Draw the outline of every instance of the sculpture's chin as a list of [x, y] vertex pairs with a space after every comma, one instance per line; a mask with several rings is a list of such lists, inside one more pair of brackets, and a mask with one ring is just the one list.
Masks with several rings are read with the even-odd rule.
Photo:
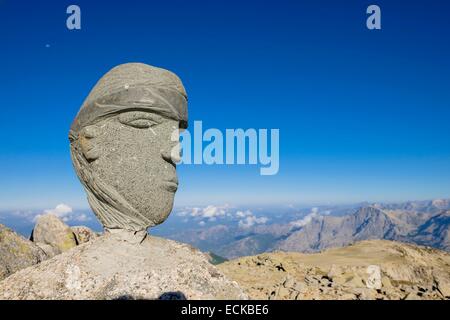
[[155, 226], [161, 224], [167, 219], [170, 214], [171, 211], [168, 211], [168, 213], [160, 215], [157, 219], [154, 220]]
[[151, 212], [151, 217], [149, 217], [154, 223], [156, 225], [163, 223], [169, 216], [172, 211], [173, 207], [175, 192], [166, 191], [161, 193], [159, 199], [155, 199], [153, 205], [148, 207], [147, 212]]

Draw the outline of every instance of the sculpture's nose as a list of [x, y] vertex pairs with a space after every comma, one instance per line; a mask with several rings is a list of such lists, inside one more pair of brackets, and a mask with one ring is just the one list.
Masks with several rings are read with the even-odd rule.
[[178, 128], [174, 128], [170, 138], [170, 143], [167, 144], [166, 148], [162, 151], [162, 155], [163, 159], [170, 163], [174, 165], [179, 162], [181, 161], [181, 145], [179, 139], [179, 130]]
[[180, 144], [178, 143], [173, 145], [172, 146], [172, 147], [162, 151], [161, 155], [164, 160], [174, 165], [177, 163], [181, 161], [180, 148]]

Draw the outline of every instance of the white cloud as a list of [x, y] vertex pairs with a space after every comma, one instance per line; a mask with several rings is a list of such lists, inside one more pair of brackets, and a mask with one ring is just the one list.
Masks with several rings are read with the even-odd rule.
[[60, 218], [64, 221], [68, 221], [68, 217], [73, 211], [73, 209], [69, 206], [65, 204], [61, 203], [56, 206], [56, 207], [52, 209], [48, 209], [44, 210], [42, 214], [39, 214], [34, 217], [34, 221], [35, 221], [41, 216], [47, 214], [52, 214]]
[[44, 214], [53, 214], [59, 217], [63, 217], [68, 215], [72, 213], [73, 211], [73, 209], [69, 206], [65, 204], [61, 203], [63, 204], [58, 204], [54, 209], [50, 209], [44, 210]]
[[73, 216], [73, 220], [75, 220], [79, 222], [85, 222], [91, 220], [89, 216], [84, 213], [82, 213], [78, 215], [74, 217]]
[[236, 216], [241, 217], [245, 217], [238, 222], [238, 226], [241, 228], [249, 228], [255, 225], [260, 224], [265, 224], [268, 220], [268, 218], [264, 217], [257, 217], [249, 210], [245, 210], [247, 211], [240, 211], [236, 212]]
[[[315, 218], [320, 217], [318, 208], [314, 207], [315, 208], [312, 208], [310, 213], [303, 218], [299, 220], [293, 221], [290, 224], [295, 227], [302, 227], [308, 224]], [[329, 212], [328, 213], [329, 215]]]
[[187, 214], [194, 217], [199, 215], [201, 212], [201, 208], [195, 207], [194, 207], [190, 213], [188, 211]]
[[194, 218], [200, 220], [199, 225], [204, 226], [208, 222], [212, 222], [221, 219], [225, 218], [230, 219], [237, 220], [239, 228], [248, 228], [255, 225], [260, 224], [265, 224], [269, 219], [265, 217], [256, 217], [251, 210], [239, 210], [235, 211], [236, 209], [231, 207], [227, 204], [221, 206], [211, 205], [204, 207], [190, 207], [184, 208], [176, 213], [178, 216], [187, 218], [188, 217]]
[[34, 221], [35, 221], [41, 216], [45, 214], [52, 214], [58, 217], [65, 222], [71, 221], [84, 222], [91, 220], [91, 219], [87, 214], [83, 213], [74, 213], [72, 208], [66, 204], [62, 203], [56, 206], [56, 207], [52, 209], [48, 209], [44, 210], [42, 214], [39, 214], [34, 217]]
[[188, 212], [186, 211], [180, 211], [176, 213], [177, 216], [184, 217], [188, 215]]
[[228, 213], [229, 207], [228, 205], [220, 206], [209, 205], [203, 208], [199, 207], [185, 208], [181, 211], [177, 213], [178, 216], [182, 216], [182, 217], [186, 216], [195, 217], [202, 219], [208, 219], [213, 221], [218, 217], [222, 217], [227, 215]]
[[236, 217], [242, 218], [244, 217], [253, 215], [251, 211], [249, 210], [245, 210], [247, 211], [237, 211], [236, 213]]
[[213, 217], [225, 215], [226, 211], [225, 212], [225, 208], [218, 207], [210, 205], [203, 209], [203, 216], [206, 217], [212, 218]]
[[34, 218], [36, 214], [36, 212], [32, 210], [26, 210], [20, 211], [22, 210], [18, 210], [11, 212], [11, 214], [16, 217], [18, 217], [32, 221], [33, 221]]

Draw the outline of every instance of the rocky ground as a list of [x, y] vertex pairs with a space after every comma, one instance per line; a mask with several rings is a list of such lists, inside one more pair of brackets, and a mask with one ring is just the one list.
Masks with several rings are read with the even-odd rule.
[[450, 299], [450, 254], [440, 250], [398, 242], [379, 240], [362, 241], [348, 246], [311, 254], [281, 252], [267, 253], [224, 262], [222, 258], [211, 253], [205, 254], [190, 246], [175, 241], [149, 236], [138, 241], [124, 237], [122, 233], [98, 235], [85, 227], [69, 227], [56, 216], [46, 215], [39, 218], [29, 241], [0, 224], [0, 299], [247, 299], [393, 299]]
[[0, 230], [0, 266], [9, 272], [2, 272], [5, 278], [0, 283], [0, 299], [38, 300], [47, 299], [246, 299], [247, 297], [237, 283], [229, 280], [214, 266], [208, 260], [208, 256], [188, 245], [156, 237], [140, 235], [138, 240], [135, 233], [122, 231], [97, 235], [86, 228], [78, 227], [71, 229], [55, 216], [44, 216], [39, 219], [32, 235], [33, 242], [23, 238], [6, 228]]
[[283, 252], [269, 253], [237, 259], [218, 265], [219, 269], [227, 276], [239, 283], [251, 299], [388, 299], [396, 300], [403, 299], [450, 299], [450, 255], [444, 251], [396, 242], [380, 240], [364, 241], [346, 247], [327, 250], [323, 252], [314, 254], [287, 253]]

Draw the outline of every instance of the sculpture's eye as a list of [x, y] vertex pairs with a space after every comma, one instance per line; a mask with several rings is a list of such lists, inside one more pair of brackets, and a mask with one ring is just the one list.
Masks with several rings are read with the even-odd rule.
[[162, 122], [161, 117], [150, 113], [140, 112], [130, 112], [119, 115], [119, 120], [122, 124], [136, 128], [141, 129], [147, 129], [158, 124]]
[[142, 129], [146, 129], [151, 127], [157, 124], [157, 122], [149, 119], [135, 119], [137, 120], [133, 120], [126, 123], [124, 124], [137, 128]]

